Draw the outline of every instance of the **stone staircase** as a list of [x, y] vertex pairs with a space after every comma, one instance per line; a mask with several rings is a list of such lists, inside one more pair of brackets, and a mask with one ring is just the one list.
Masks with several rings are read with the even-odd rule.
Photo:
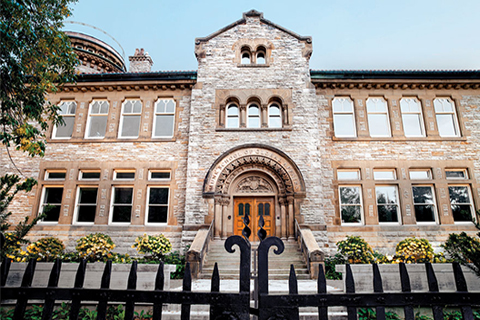
[[[288, 280], [290, 269], [290, 264], [294, 265], [298, 280], [306, 280], [310, 279], [308, 271], [297, 242], [293, 241], [284, 241], [285, 249], [281, 255], [277, 255], [273, 253], [274, 246], [269, 250], [269, 280]], [[210, 242], [208, 252], [206, 256], [202, 272], [199, 277], [201, 279], [209, 279], [211, 278], [215, 262], [217, 262], [221, 279], [239, 279], [239, 273], [240, 255], [238, 247], [234, 246], [235, 252], [230, 254], [224, 249], [224, 240], [215, 240]], [[258, 247], [258, 244], [252, 243], [252, 266], [251, 270], [253, 271], [254, 250]]]

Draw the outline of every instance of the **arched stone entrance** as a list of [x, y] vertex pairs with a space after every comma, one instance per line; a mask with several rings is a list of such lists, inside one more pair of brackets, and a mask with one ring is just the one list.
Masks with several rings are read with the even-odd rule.
[[285, 153], [273, 147], [257, 144], [250, 144], [233, 148], [226, 152], [215, 161], [208, 172], [204, 181], [203, 192], [203, 197], [213, 199], [214, 205], [210, 206], [209, 213], [210, 218], [215, 220], [214, 227], [215, 238], [225, 238], [233, 234], [240, 234], [243, 227], [242, 217], [247, 211], [251, 218], [252, 240], [256, 240], [259, 216], [263, 214], [267, 234], [286, 238], [294, 236], [294, 221], [300, 217], [299, 203], [305, 196], [305, 184], [302, 176], [297, 166]]

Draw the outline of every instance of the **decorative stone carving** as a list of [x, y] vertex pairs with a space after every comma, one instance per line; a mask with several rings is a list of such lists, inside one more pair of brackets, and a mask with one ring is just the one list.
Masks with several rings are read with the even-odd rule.
[[245, 178], [240, 181], [240, 182], [237, 186], [235, 193], [273, 193], [274, 189], [268, 181], [261, 177], [252, 176]]

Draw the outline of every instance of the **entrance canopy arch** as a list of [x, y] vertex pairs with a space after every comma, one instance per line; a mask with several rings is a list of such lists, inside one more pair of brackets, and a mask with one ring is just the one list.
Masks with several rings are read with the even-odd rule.
[[[280, 150], [269, 146], [258, 144], [247, 144], [230, 149], [221, 156], [213, 163], [206, 176], [203, 187], [203, 198], [214, 198], [214, 203], [209, 214], [215, 221], [215, 236], [223, 238], [238, 231], [233, 222], [238, 210], [234, 206], [240, 196], [238, 192], [238, 186], [241, 181], [245, 181], [245, 187], [250, 188], [249, 192], [253, 195], [264, 199], [264, 195], [258, 193], [258, 186], [262, 186], [262, 177], [267, 179], [271, 185], [272, 208], [274, 217], [272, 229], [275, 235], [284, 237], [293, 236], [294, 232], [294, 220], [299, 208], [297, 200], [305, 197], [305, 184], [302, 174], [292, 159]], [[260, 200], [254, 199], [255, 204]], [[263, 186], [267, 186], [266, 182]]]

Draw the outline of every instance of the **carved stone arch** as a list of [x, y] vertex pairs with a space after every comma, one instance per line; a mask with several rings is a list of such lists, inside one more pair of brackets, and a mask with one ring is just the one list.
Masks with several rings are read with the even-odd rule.
[[257, 95], [252, 95], [248, 97], [246, 104], [248, 105], [254, 103], [258, 104], [260, 108], [264, 103], [263, 98]]
[[251, 170], [241, 174], [235, 178], [233, 183], [231, 183], [230, 187], [229, 194], [234, 195], [254, 194], [265, 195], [276, 195], [278, 191], [276, 187], [276, 182], [272, 180], [269, 176], [261, 172], [255, 170]]
[[243, 177], [249, 176], [254, 173], [261, 177], [263, 175], [269, 182], [274, 190], [276, 194], [282, 195], [286, 195], [286, 190], [285, 185], [281, 178], [275, 172], [270, 169], [266, 167], [259, 168], [258, 166], [248, 165], [250, 166], [243, 166], [238, 168], [228, 176], [221, 191], [222, 194], [230, 195], [235, 193], [237, 185]]

